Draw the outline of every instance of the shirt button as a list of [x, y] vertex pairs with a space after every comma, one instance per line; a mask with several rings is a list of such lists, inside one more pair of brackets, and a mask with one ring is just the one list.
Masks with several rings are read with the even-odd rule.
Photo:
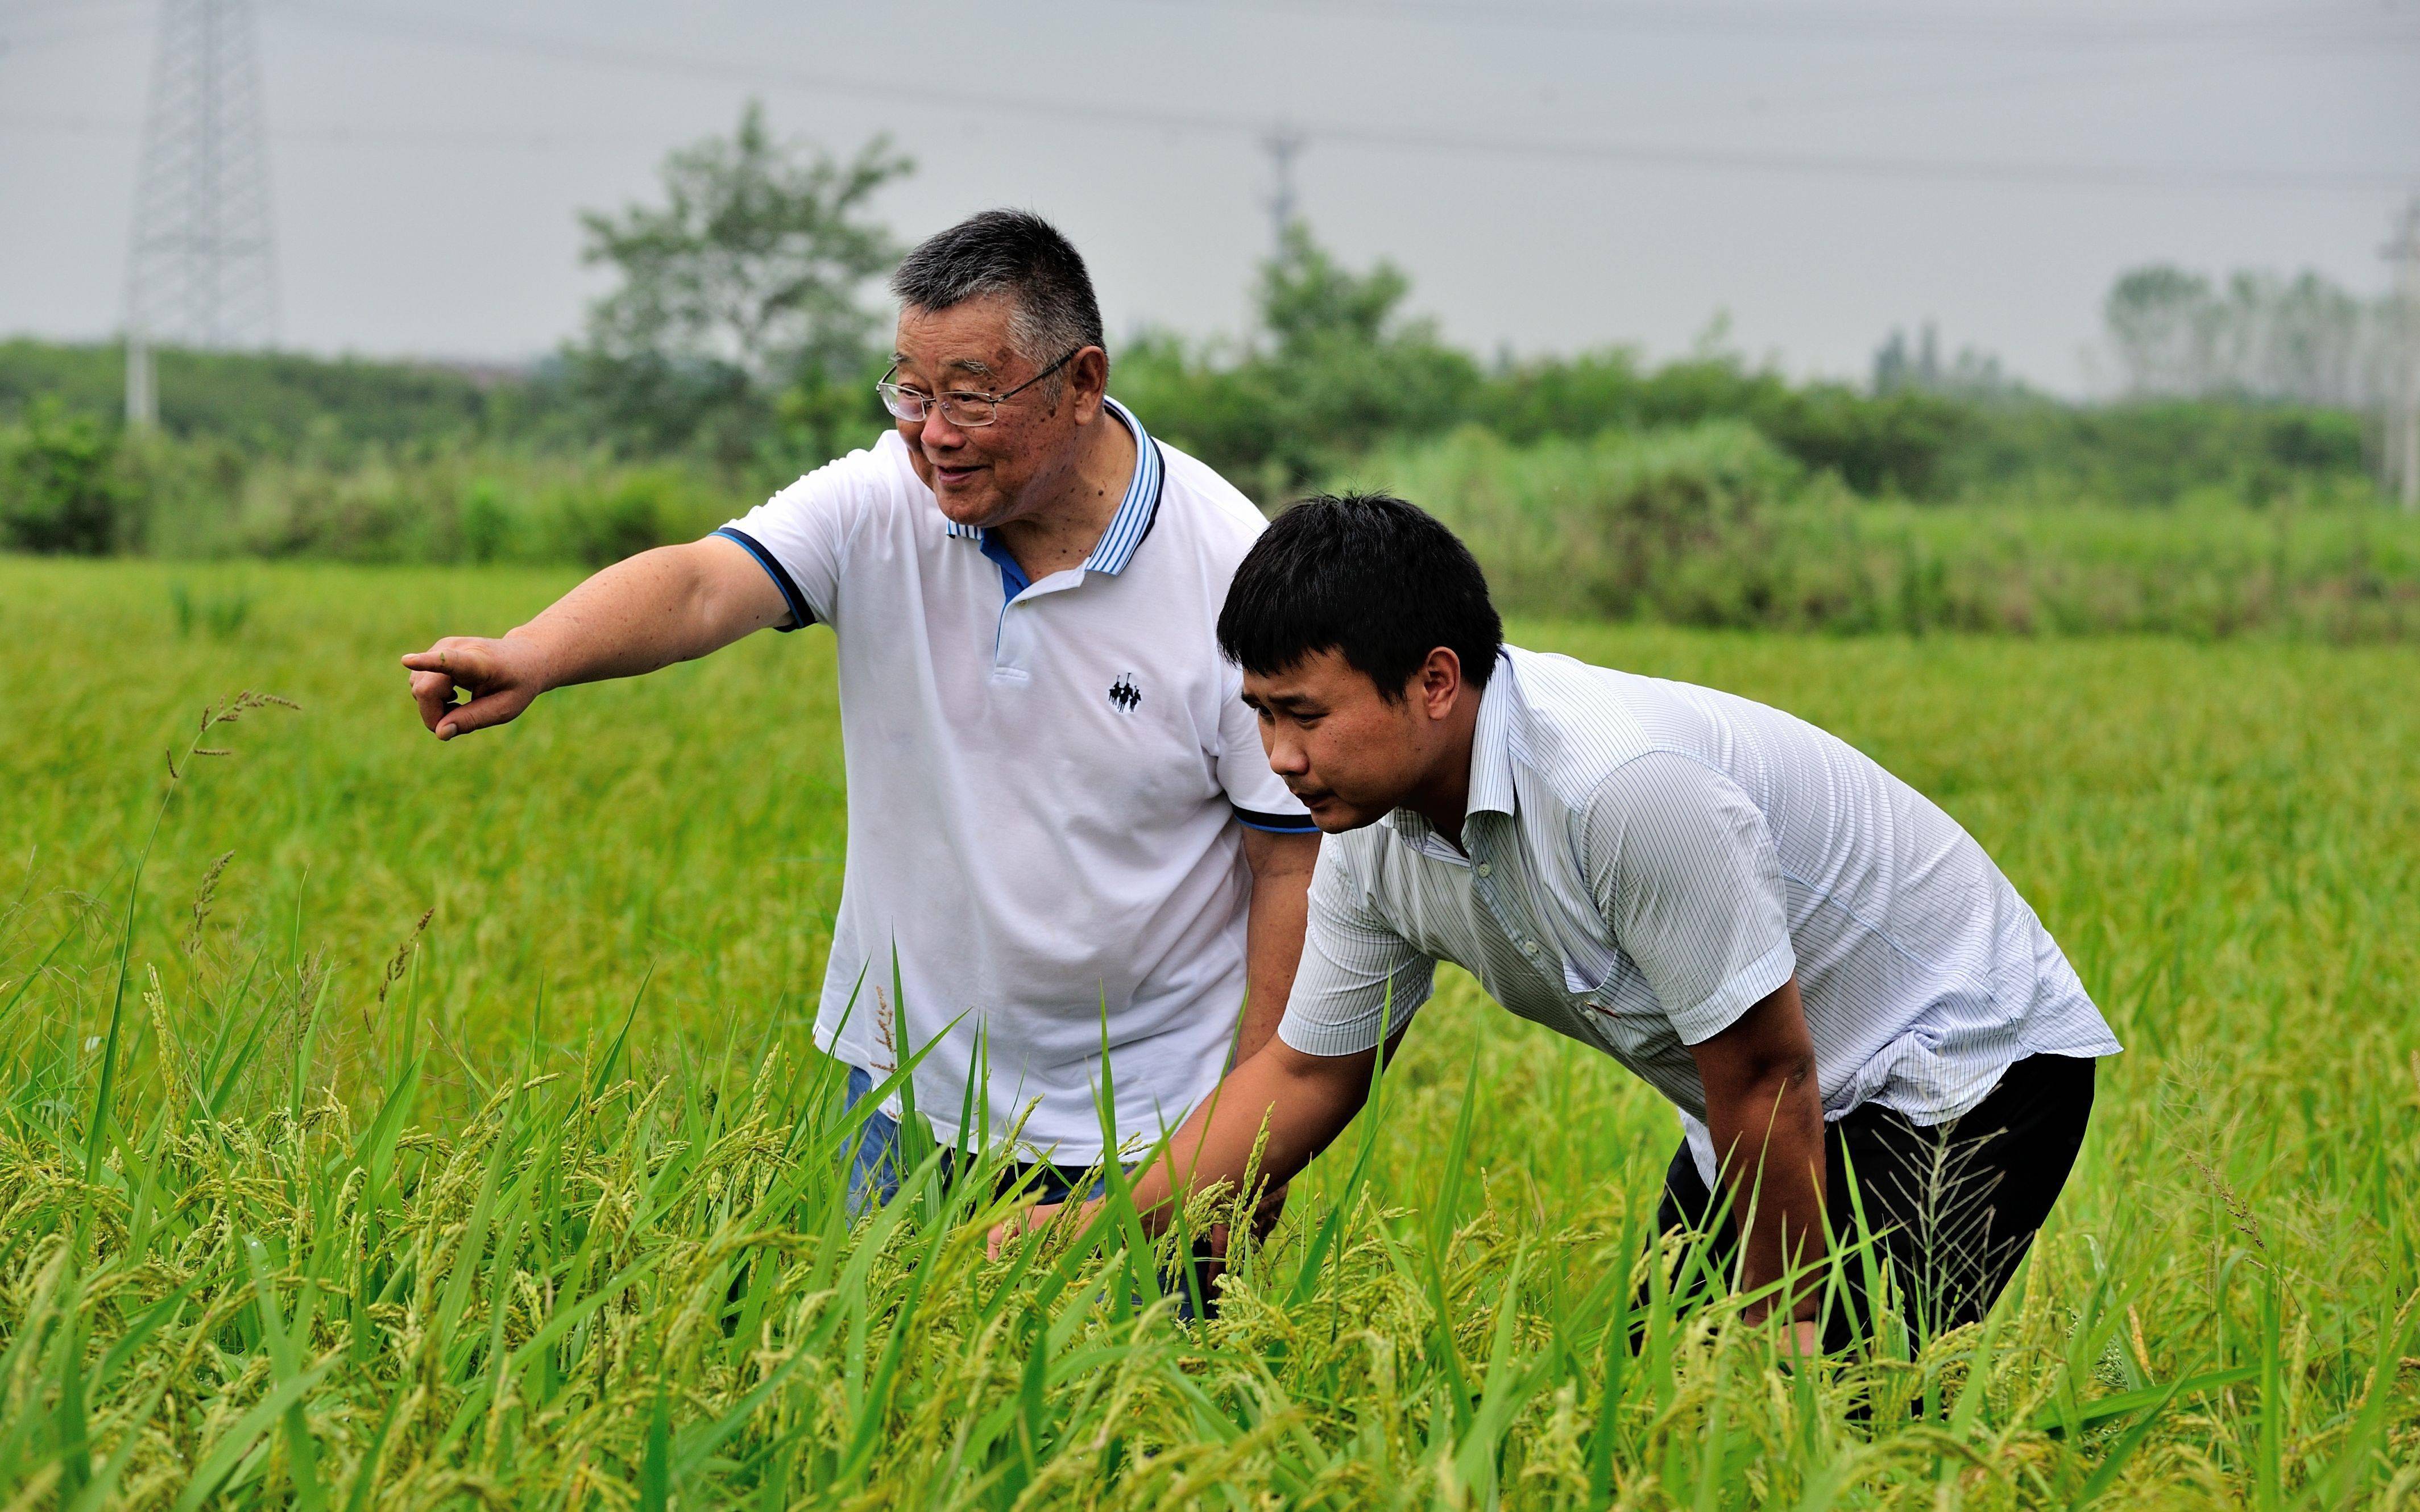
[[1538, 943], [1532, 939], [1525, 939], [1522, 943], [1522, 949], [1527, 955], [1534, 956], [1539, 952]]
[[1492, 868], [1489, 863], [1480, 862], [1476, 869], [1478, 876], [1486, 877], [1492, 875]]

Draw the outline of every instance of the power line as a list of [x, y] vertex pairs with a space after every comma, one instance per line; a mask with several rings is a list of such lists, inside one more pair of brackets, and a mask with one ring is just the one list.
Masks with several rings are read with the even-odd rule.
[[[2109, 165], [1717, 148], [1656, 142], [1596, 142], [1446, 133], [1371, 127], [1356, 123], [1295, 121], [1288, 128], [1305, 145], [1334, 145], [1373, 150], [1462, 154], [1637, 167], [2135, 188], [2289, 193], [2372, 193], [2403, 189], [2420, 177], [2420, 168], [2323, 170], [2212, 165]], [[287, 13], [349, 26], [415, 37], [437, 43], [672, 77], [690, 77], [819, 94], [897, 100], [897, 82], [776, 68], [467, 25], [434, 27], [412, 18], [295, 0]], [[1264, 141], [1268, 123], [1249, 116], [979, 93], [954, 93], [951, 104], [960, 108], [1177, 132], [1191, 131]]]
[[[2205, 164], [2095, 164], [1713, 147], [1664, 142], [1591, 142], [1536, 137], [1464, 134], [1374, 127], [1360, 123], [1290, 121], [1281, 131], [1289, 145], [1278, 165], [1282, 171], [1311, 144], [1373, 151], [1462, 155], [1638, 168], [2066, 186], [2280, 193], [2370, 193], [2406, 189], [2420, 178], [2420, 169], [2323, 169]], [[433, 26], [416, 18], [297, 1], [280, 8], [289, 15], [457, 47], [670, 77], [686, 77], [818, 94], [896, 100], [896, 83], [741, 63], [467, 25]], [[953, 97], [964, 108], [1171, 132], [1246, 138], [1275, 154], [1268, 122], [1249, 116], [983, 93]], [[595, 133], [324, 125], [277, 129], [276, 138], [324, 145], [558, 150], [605, 140]], [[0, 125], [101, 134], [125, 129], [125, 124], [95, 117], [0, 115]], [[657, 139], [617, 135], [625, 143]]]
[[59, 27], [45, 31], [0, 35], [0, 59], [77, 42], [95, 38], [121, 34], [139, 25], [139, 18], [129, 17], [116, 21], [102, 21], [91, 24]]
[[[2149, 83], [2171, 81], [2174, 72], [2135, 56], [2103, 61], [2095, 66], [2043, 68], [1983, 76], [1929, 75], [1925, 83], [1896, 86], [1854, 82], [1789, 91], [1747, 88], [1733, 114], [1760, 120], [1789, 118], [1793, 121], [1817, 115], [1943, 101], [1972, 103], [1992, 96], [2030, 95], [2118, 84], [2138, 88]], [[1639, 102], [1643, 96], [1628, 95], [1630, 102]]]
[[[1282, 128], [1295, 157], [1311, 143], [1370, 150], [1476, 155], [1538, 161], [1565, 161], [1649, 169], [1680, 168], [1731, 172], [2197, 191], [2371, 193], [2397, 191], [2420, 180], [2420, 169], [2316, 170], [2212, 165], [2095, 165], [1978, 159], [1926, 159], [1703, 148], [1657, 144], [1579, 143], [1541, 139], [1467, 137], [1369, 129], [1340, 123], [1311, 126], [1293, 122]], [[277, 140], [338, 147], [582, 150], [607, 141], [625, 146], [661, 146], [663, 137], [652, 133], [320, 125], [271, 128], [266, 134]], [[121, 118], [0, 114], [0, 128], [120, 137], [135, 131], [138, 123]], [[1247, 117], [1148, 117], [1162, 128], [1251, 137], [1275, 158], [1271, 127]], [[1036, 101], [1035, 111], [1055, 111], [1058, 107]]]
[[144, 8], [147, 0], [52, 0], [52, 3], [22, 3], [0, 9], [0, 21], [11, 23], [55, 15], [72, 15], [85, 18], [98, 11], [116, 10], [134, 11]]
[[[265, 134], [274, 141], [342, 147], [455, 148], [550, 151], [556, 150], [585, 151], [604, 142], [657, 149], [665, 145], [661, 132], [613, 132], [435, 127], [371, 127], [332, 125], [267, 128]], [[141, 123], [128, 118], [55, 115], [0, 114], [0, 128], [98, 137], [124, 137], [139, 131]]]
[[1870, 177], [1911, 177], [1989, 182], [2198, 190], [2368, 193], [2402, 188], [2420, 178], [2420, 170], [2313, 170], [2215, 165], [2082, 164], [1989, 159], [1940, 159], [1696, 147], [1670, 144], [1576, 143], [1541, 139], [1464, 137], [1398, 131], [1380, 131], [1342, 123], [1311, 129], [1311, 136], [1322, 142], [1401, 150], [1499, 156], [1643, 167], [1681, 167], [1725, 171], [1800, 173]]
[[1734, 39], [1836, 42], [1979, 42], [2063, 48], [2296, 42], [2346, 47], [2420, 43], [2420, 28], [2368, 5], [2177, 15], [2164, 20], [2115, 23], [2084, 17], [2046, 19], [2040, 10], [1991, 12], [1946, 6], [1925, 10], [1864, 7], [1837, 8], [1745, 4], [1594, 3], [1577, 6], [1494, 0], [1479, 5], [1453, 5], [1432, 0], [1148, 0], [1164, 8], [1280, 15], [1294, 21], [1373, 20], [1469, 28], [1642, 34], [1711, 35]]

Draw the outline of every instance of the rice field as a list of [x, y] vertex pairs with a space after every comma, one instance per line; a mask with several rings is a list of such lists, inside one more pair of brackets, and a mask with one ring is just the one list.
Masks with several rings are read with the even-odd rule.
[[2420, 1507], [2420, 650], [2244, 640], [1796, 638], [1564, 624], [1516, 625], [1518, 641], [1739, 690], [1829, 726], [1940, 800], [1990, 847], [2070, 951], [2130, 1052], [2103, 1068], [2092, 1138], [2026, 1273], [1983, 1328], [1793, 1374], [1724, 1305], [1679, 1318], [1656, 1290], [1633, 1313], [1672, 1119], [1619, 1068], [1492, 1009], [1457, 977], [1415, 1028], [1373, 1112], [1295, 1187], [1284, 1224], [1237, 1265], [1217, 1320], [1176, 1322], [1128, 1215], [990, 1260], [983, 1238], [1001, 1202], [923, 1169], [892, 1208], [852, 1227], [841, 1204], [839, 1081], [806, 1039], [843, 859], [842, 789], [828, 638], [766, 636], [642, 682], [558, 692], [504, 733], [441, 748], [418, 729], [393, 657], [443, 631], [503, 630], [567, 585], [564, 573], [0, 562], [8, 737], [0, 741], [0, 1507]]

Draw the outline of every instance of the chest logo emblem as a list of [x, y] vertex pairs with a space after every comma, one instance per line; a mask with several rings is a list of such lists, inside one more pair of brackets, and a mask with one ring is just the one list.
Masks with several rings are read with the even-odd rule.
[[1142, 696], [1134, 682], [1133, 673], [1125, 672], [1120, 674], [1109, 690], [1108, 699], [1111, 705], [1123, 713], [1130, 713], [1140, 703]]

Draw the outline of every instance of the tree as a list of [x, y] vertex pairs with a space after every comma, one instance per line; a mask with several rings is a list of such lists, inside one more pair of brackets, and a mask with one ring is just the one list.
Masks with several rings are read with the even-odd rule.
[[117, 436], [89, 415], [67, 413], [54, 400], [43, 399], [29, 407], [22, 425], [0, 435], [0, 547], [38, 553], [101, 555], [136, 545], [142, 519], [117, 469]]
[[855, 378], [865, 364], [877, 317], [860, 300], [865, 284], [900, 255], [887, 229], [866, 216], [872, 199], [884, 185], [912, 170], [912, 163], [878, 135], [844, 162], [814, 147], [774, 141], [758, 102], [748, 104], [731, 139], [712, 138], [673, 152], [661, 170], [663, 204], [628, 206], [619, 213], [582, 212], [583, 263], [611, 267], [618, 285], [590, 308], [586, 347], [577, 355], [582, 390], [600, 404], [623, 442], [654, 451], [702, 442], [730, 462], [744, 460], [776, 424], [779, 411], [814, 412], [814, 403], [780, 403], [785, 390], [816, 391]]
[[2230, 282], [2230, 304], [2242, 332], [2243, 375], [2252, 393], [2323, 405], [2354, 406], [2363, 402], [2369, 387], [2364, 371], [2366, 313], [2360, 299], [2316, 272], [2307, 270], [2289, 283], [2271, 274], [2237, 273]]
[[1311, 357], [1322, 345], [1377, 346], [1400, 334], [1428, 336], [1426, 325], [1398, 333], [1395, 312], [1409, 291], [1409, 279], [1389, 261], [1382, 259], [1367, 273], [1357, 273], [1343, 267], [1313, 240], [1307, 225], [1298, 219], [1286, 225], [1280, 254], [1261, 266], [1259, 301], [1263, 325], [1274, 339], [1280, 359]]
[[1409, 291], [1409, 279], [1385, 259], [1364, 273], [1337, 264], [1298, 221], [1288, 226], [1279, 255], [1262, 267], [1259, 314], [1274, 348], [1247, 362], [1245, 373], [1276, 400], [1279, 427], [1271, 454], [1287, 486], [1304, 482], [1386, 435], [1442, 429], [1462, 413], [1480, 378], [1468, 356], [1445, 345], [1431, 320], [1402, 318], [1399, 309]]
[[2201, 393], [2212, 386], [2217, 309], [2208, 279], [2170, 266], [2159, 265], [2132, 270], [2119, 277], [2103, 301], [2104, 327], [2123, 370], [2128, 392], [2140, 395]]
[[1903, 330], [1895, 327], [1873, 357], [1870, 390], [1878, 398], [1905, 391], [1972, 398], [1996, 398], [2014, 394], [2020, 386], [2006, 374], [1998, 358], [1973, 346], [1961, 347], [1955, 357], [1946, 363], [1941, 360], [1937, 329], [1931, 321], [1925, 321], [1913, 349]]
[[2271, 272], [2238, 270], [2220, 283], [2171, 266], [2158, 265], [2130, 270], [2117, 281], [2103, 303], [2104, 325], [2131, 393], [2140, 397], [2224, 395], [2353, 408], [2374, 399], [2381, 385], [2379, 355], [2386, 306], [2372, 305], [2313, 270], [2288, 280]]
[[1201, 456], [1250, 494], [1268, 503], [1331, 471], [1388, 436], [1438, 433], [1467, 416], [1483, 379], [1470, 357], [1445, 345], [1431, 321], [1400, 314], [1410, 283], [1390, 262], [1359, 272], [1340, 265], [1298, 221], [1288, 227], [1277, 255], [1260, 267], [1257, 282], [1258, 324], [1249, 344], [1191, 343], [1166, 332], [1143, 332], [1116, 353], [1111, 383], [1124, 399], [1137, 404], [1165, 438]]

